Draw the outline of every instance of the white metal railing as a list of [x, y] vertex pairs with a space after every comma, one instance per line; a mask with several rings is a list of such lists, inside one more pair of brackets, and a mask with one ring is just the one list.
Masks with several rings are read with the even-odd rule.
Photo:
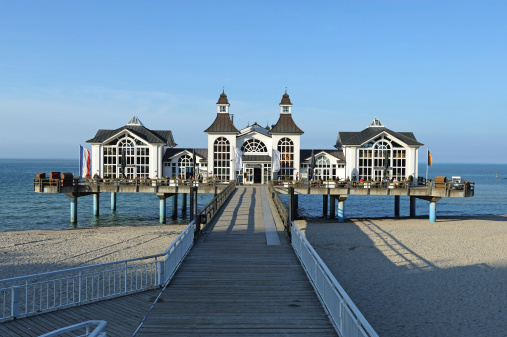
[[339, 335], [344, 337], [355, 336], [361, 336], [378, 337], [378, 335], [373, 329], [355, 305], [319, 256], [296, 225], [292, 221], [291, 225], [292, 243], [291, 243], [307, 274], [328, 313], [333, 324]]
[[[85, 332], [76, 336], [81, 337], [106, 337], [106, 333], [102, 331], [108, 323], [102, 320], [91, 320], [84, 322], [80, 323], [53, 331], [40, 336], [38, 337], [55, 337], [70, 333], [71, 332], [76, 333], [80, 330]], [[91, 332], [90, 329], [94, 326], [96, 326]]]
[[15, 318], [23, 317], [50, 311], [61, 308], [79, 305], [160, 287], [167, 283], [171, 278], [192, 246], [194, 237], [195, 223], [191, 222], [163, 253], [149, 256], [75, 268], [0, 280], [0, 322]]

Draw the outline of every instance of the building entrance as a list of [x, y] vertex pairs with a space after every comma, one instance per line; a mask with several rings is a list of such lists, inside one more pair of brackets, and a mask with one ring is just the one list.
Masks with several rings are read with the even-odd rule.
[[253, 177], [253, 182], [256, 183], [262, 183], [262, 169], [260, 168], [254, 168]]

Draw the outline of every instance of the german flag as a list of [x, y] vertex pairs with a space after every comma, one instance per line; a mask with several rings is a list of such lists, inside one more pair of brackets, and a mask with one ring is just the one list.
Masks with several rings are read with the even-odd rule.
[[432, 156], [430, 152], [429, 153], [429, 149], [428, 151], [427, 162], [428, 166], [432, 166]]

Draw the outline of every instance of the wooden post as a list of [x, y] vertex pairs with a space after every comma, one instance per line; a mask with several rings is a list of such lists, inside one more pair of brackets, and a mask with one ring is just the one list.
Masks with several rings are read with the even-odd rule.
[[194, 219], [193, 204], [194, 206], [194, 198], [193, 187], [191, 187], [190, 190], [190, 221], [191, 223]]
[[182, 213], [185, 217], [186, 214], [187, 208], [187, 193], [183, 193], [182, 196]]
[[399, 217], [400, 215], [400, 197], [399, 195], [395, 195], [394, 198], [394, 213], [395, 217]]

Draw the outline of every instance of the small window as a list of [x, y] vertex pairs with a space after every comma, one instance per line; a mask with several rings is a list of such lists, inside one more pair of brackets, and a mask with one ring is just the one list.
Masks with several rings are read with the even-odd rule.
[[288, 106], [284, 106], [283, 108], [283, 112], [286, 113], [290, 112], [289, 111], [289, 107]]
[[220, 106], [220, 112], [226, 112], [226, 106]]

